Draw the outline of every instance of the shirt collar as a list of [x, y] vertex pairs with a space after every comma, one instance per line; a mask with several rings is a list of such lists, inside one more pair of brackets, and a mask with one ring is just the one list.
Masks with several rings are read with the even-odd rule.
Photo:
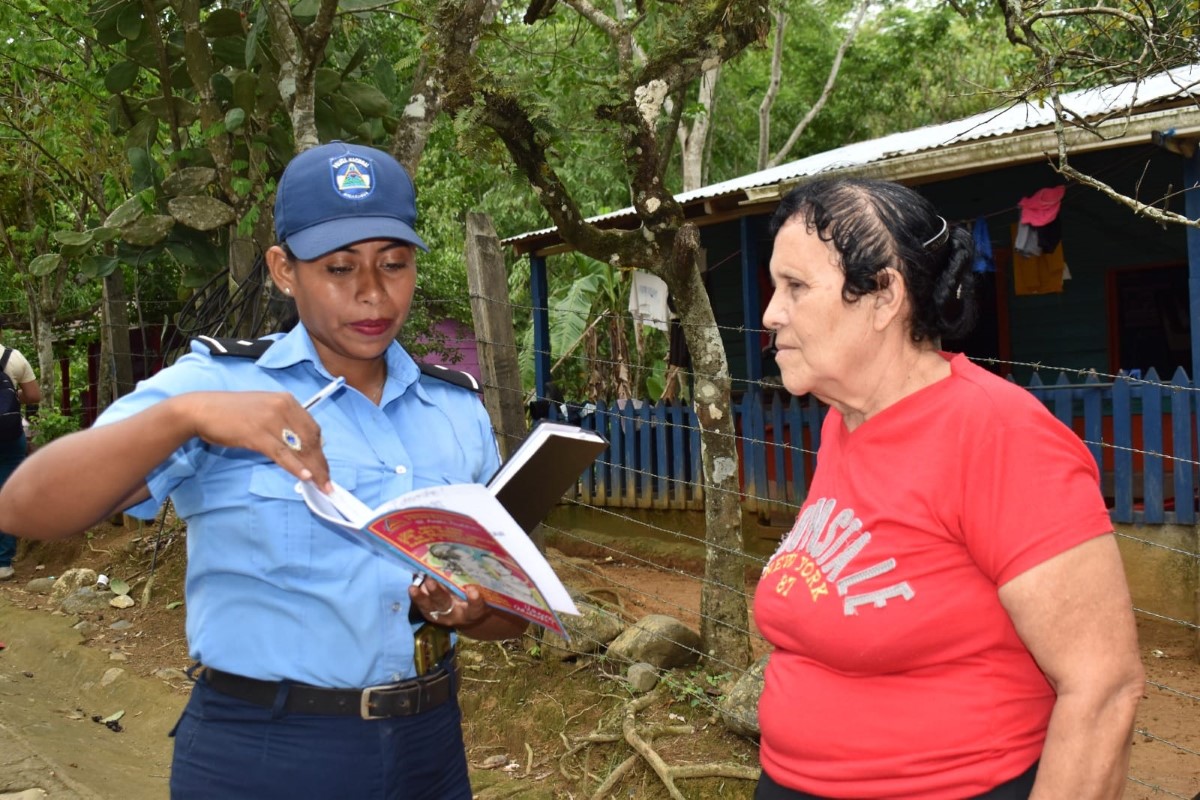
[[[270, 369], [282, 369], [308, 362], [317, 373], [327, 379], [333, 378], [321, 361], [310, 336], [302, 323], [298, 323], [293, 329], [279, 338], [258, 360], [258, 366]], [[383, 399], [383, 404], [392, 396], [404, 393], [419, 377], [419, 369], [413, 359], [398, 342], [392, 341], [385, 353], [388, 376]]]

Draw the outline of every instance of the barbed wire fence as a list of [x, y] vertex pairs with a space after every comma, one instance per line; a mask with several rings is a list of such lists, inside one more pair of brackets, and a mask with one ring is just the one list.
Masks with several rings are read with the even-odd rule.
[[[544, 526], [564, 552], [550, 551], [551, 564], [564, 575], [578, 575], [589, 585], [602, 587], [638, 606], [673, 615], [693, 626], [701, 617], [699, 598], [706, 581], [701, 569], [661, 563], [631, 543], [642, 537], [673, 543], [693, 552], [704, 552], [703, 518], [682, 525], [677, 512], [664, 513], [589, 502], [576, 497], [565, 500], [565, 513], [554, 515]], [[1147, 673], [1145, 697], [1134, 730], [1135, 745], [1126, 798], [1172, 797], [1192, 800], [1200, 784], [1200, 624], [1173, 611], [1166, 613], [1145, 599], [1135, 605]], [[1167, 558], [1194, 593], [1200, 574], [1200, 553], [1196, 552], [1194, 528], [1181, 547], [1148, 535], [1149, 526], [1119, 525], [1116, 530], [1127, 564], [1151, 553]], [[1160, 388], [1166, 393], [1193, 392], [1197, 389], [1149, 379], [1030, 362], [978, 359], [983, 366], [1006, 371], [1025, 369], [1035, 374], [1109, 383], [1120, 381]], [[740, 560], [750, 577], [746, 586], [719, 586], [720, 591], [741, 593], [752, 607], [754, 578], [765, 568], [772, 541], [738, 551], [721, 550], [716, 557]], [[1125, 450], [1139, 457], [1159, 457], [1168, 462], [1189, 464], [1200, 475], [1200, 461], [1164, 452], [1120, 445], [1109, 439], [1083, 437], [1083, 443], [1109, 451]], [[564, 367], [575, 361], [579, 369], [614, 369], [621, 365], [609, 358], [590, 356], [581, 348], [555, 362]], [[731, 681], [745, 675], [746, 669], [696, 651], [696, 658], [706, 658], [707, 669]], [[741, 446], [774, 446], [813, 459], [816, 451], [784, 442], [749, 438], [738, 433]], [[778, 378], [769, 376], [758, 382], [733, 378], [734, 393], [756, 388], [768, 394], [782, 390]], [[741, 491], [740, 500], [758, 501], [760, 507], [783, 503], [795, 516], [800, 506], [774, 496], [752, 496]], [[769, 651], [769, 645], [749, 621], [743, 632], [750, 637], [755, 654]], [[767, 331], [717, 324], [725, 339]], [[643, 471], [627, 464], [607, 462], [602, 455], [599, 467], [622, 470], [629, 476], [643, 476]], [[719, 700], [699, 691], [689, 694], [719, 715]], [[533, 307], [512, 305], [513, 316], [533, 314]], [[1176, 765], [1167, 774], [1155, 765], [1174, 758]], [[786, 534], [791, 522], [775, 529], [776, 542]], [[744, 519], [744, 528], [761, 534], [761, 528]], [[686, 603], [672, 587], [687, 586]], [[594, 555], [581, 559], [563, 553], [583, 551]], [[587, 644], [601, 653], [607, 643], [596, 641]], [[627, 578], [612, 564], [631, 567]], [[534, 396], [534, 400], [557, 402], [562, 398]], [[610, 410], [592, 412], [615, 415], [616, 405]], [[652, 404], [656, 398], [635, 398]], [[621, 535], [602, 533], [620, 529]], [[638, 321], [627, 315], [628, 325]]]
[[[618, 611], [624, 606], [672, 615], [690, 626], [697, 625], [702, 613], [699, 599], [707, 581], [700, 567], [706, 547], [702, 515], [692, 511], [659, 511], [584, 500], [569, 496], [543, 526], [552, 545], [547, 558], [569, 583], [584, 585], [619, 598]], [[1135, 744], [1126, 797], [1130, 799], [1169, 797], [1191, 800], [1200, 788], [1200, 671], [1195, 664], [1200, 648], [1200, 607], [1193, 618], [1143, 602], [1135, 604], [1147, 673], [1146, 690], [1134, 731]], [[1151, 536], [1153, 526], [1120, 525], [1116, 528], [1128, 569], [1137, 569], [1139, 559], [1164, 558], [1195, 593], [1200, 571], [1195, 532], [1174, 542]], [[743, 520], [748, 545], [739, 550], [722, 549], [716, 557], [738, 560], [745, 568], [746, 585], [714, 587], [721, 591], [741, 594], [752, 608], [753, 586], [776, 542], [788, 532], [790, 519], [755, 520], [748, 513]], [[1125, 382], [1159, 388], [1171, 394], [1198, 390], [1166, 382], [1030, 362], [980, 359], [984, 366], [1022, 370], [1086, 381]], [[554, 354], [558, 370], [611, 370], [623, 365], [603, 353], [590, 355], [584, 347], [565, 355]], [[1108, 438], [1083, 438], [1084, 443], [1108, 451], [1125, 450], [1140, 458], [1156, 458], [1190, 466], [1192, 476], [1200, 476], [1200, 461], [1163, 452], [1121, 445]], [[178, 352], [189, 335], [214, 329], [207, 322], [229, 308], [211, 301], [183, 324], [171, 347]], [[746, 667], [725, 662], [677, 641], [705, 663], [706, 670], [727, 685], [746, 675]], [[746, 447], [772, 446], [812, 461], [816, 451], [784, 442], [737, 435], [743, 453]], [[696, 555], [666, 562], [633, 544], [646, 537]], [[770, 394], [783, 391], [777, 376], [768, 376], [760, 381], [732, 378], [735, 395], [754, 389]], [[778, 496], [758, 496], [742, 491], [738, 499], [786, 509], [793, 518], [800, 505]], [[720, 698], [683, 686], [679, 688], [715, 716], [721, 715]], [[523, 407], [531, 400], [557, 402], [561, 398], [536, 395], [527, 388], [488, 385], [489, 391], [516, 392]], [[506, 305], [523, 328], [535, 308], [495, 298], [473, 298]], [[755, 656], [771, 649], [749, 619], [740, 631], [748, 637]], [[598, 466], [638, 477], [659, 477], [627, 464], [610, 462], [602, 455]], [[718, 323], [723, 338], [740, 342], [746, 333], [767, 334], [762, 330]], [[158, 310], [149, 302], [141, 310], [146, 320], [168, 316], [170, 303]], [[666, 353], [654, 351], [640, 367], [647, 373]], [[583, 644], [602, 654], [608, 642], [594, 641]], [[437, 309], [440, 298], [420, 297], [416, 301]], [[632, 315], [618, 314], [624, 324], [639, 324]], [[565, 398], [583, 407], [590, 398]], [[616, 405], [593, 413], [615, 415]], [[633, 397], [630, 401], [654, 403], [658, 399]], [[243, 303], [262, 301], [248, 292]], [[495, 346], [499, 343], [477, 338], [477, 344]], [[418, 337], [422, 332], [409, 330], [404, 338]], [[1173, 762], [1169, 771], [1153, 766]], [[517, 358], [528, 359], [532, 354], [518, 351]], [[128, 355], [142, 359], [144, 351]]]

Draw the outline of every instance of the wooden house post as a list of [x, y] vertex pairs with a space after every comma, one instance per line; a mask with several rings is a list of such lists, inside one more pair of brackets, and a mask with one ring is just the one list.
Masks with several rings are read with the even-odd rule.
[[527, 432], [511, 307], [508, 301], [506, 270], [498, 236], [488, 215], [470, 211], [467, 216], [466, 258], [471, 307], [479, 348], [480, 364], [484, 385], [484, 399], [504, 459], [514, 451]]
[[[1188, 226], [1186, 233], [1188, 268], [1189, 306], [1191, 349], [1191, 386], [1194, 400], [1193, 407], [1196, 411], [1193, 421], [1200, 421], [1200, 391], [1196, 391], [1200, 386], [1200, 229]], [[1185, 161], [1184, 176], [1186, 216], [1192, 220], [1200, 219], [1200, 148], [1196, 148]], [[1200, 566], [1196, 566], [1196, 582], [1194, 592], [1195, 620], [1200, 623]], [[1195, 633], [1195, 658], [1200, 663], [1200, 628]], [[1175, 502], [1195, 502], [1189, 498], [1177, 498]]]
[[741, 219], [739, 225], [743, 308], [743, 335], [746, 368], [745, 372], [746, 384], [742, 407], [744, 412], [741, 418], [743, 489], [750, 502], [749, 507], [759, 512], [760, 518], [766, 519], [769, 514], [767, 498], [779, 496], [768, 486], [766, 460], [766, 435], [763, 411], [761, 329], [762, 331], [761, 304], [758, 279], [759, 261], [757, 228], [753, 217], [747, 216]]
[[[1200, 228], [1186, 227], [1186, 234], [1188, 269], [1189, 303], [1189, 315], [1192, 322], [1190, 334], [1191, 344], [1191, 385], [1194, 390], [1200, 385]], [[1200, 147], [1191, 156], [1184, 161], [1185, 211], [1187, 217], [1192, 220], [1200, 219]], [[1200, 392], [1195, 392], [1197, 413], [1200, 413]]]
[[548, 315], [548, 281], [546, 260], [543, 255], [530, 254], [530, 286], [533, 321], [533, 353], [535, 388], [538, 397], [546, 397], [546, 384], [550, 381], [551, 365], [550, 333]]

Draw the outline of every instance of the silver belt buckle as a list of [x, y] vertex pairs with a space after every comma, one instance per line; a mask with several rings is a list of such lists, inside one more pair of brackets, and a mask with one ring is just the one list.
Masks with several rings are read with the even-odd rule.
[[362, 690], [360, 697], [360, 717], [365, 720], [384, 719], [385, 715], [378, 715], [373, 713], [370, 707], [370, 698], [372, 693], [378, 691], [385, 691], [389, 689], [394, 689], [402, 684], [397, 683], [384, 684], [366, 687]]

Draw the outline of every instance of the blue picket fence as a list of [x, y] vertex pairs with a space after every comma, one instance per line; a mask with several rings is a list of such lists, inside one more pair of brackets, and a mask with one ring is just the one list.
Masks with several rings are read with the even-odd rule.
[[[1093, 373], [1080, 379], [1061, 372], [1051, 384], [1035, 374], [1027, 387], [1060, 420], [1074, 429], [1088, 447], [1102, 475], [1102, 485], [1114, 523], [1195, 524], [1197, 511], [1196, 421], [1200, 400], [1184, 370], [1178, 369], [1170, 382], [1162, 383], [1152, 369], [1141, 380], [1122, 375], [1104, 383]], [[580, 479], [579, 499], [588, 504], [627, 508], [696, 510], [704, 508], [699, 426], [692, 408], [678, 404], [641, 402], [608, 405], [602, 402], [577, 422], [606, 436], [611, 446]], [[814, 467], [824, 409], [814, 398], [755, 391], [746, 393], [733, 405], [743, 509], [763, 517], [791, 517], [803, 501]]]

